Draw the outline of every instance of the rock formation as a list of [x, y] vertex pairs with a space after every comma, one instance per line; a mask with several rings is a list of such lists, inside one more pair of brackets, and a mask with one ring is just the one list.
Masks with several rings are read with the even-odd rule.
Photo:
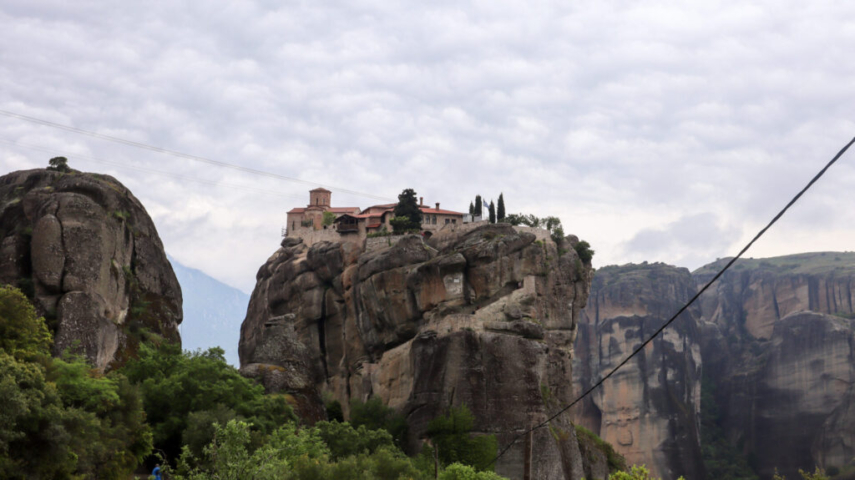
[[[826, 467], [843, 467], [855, 458], [855, 389], [855, 323], [852, 319], [855, 293], [855, 254], [828, 252], [796, 255], [759, 260], [739, 260], [702, 299], [702, 310], [705, 321], [702, 348], [706, 373], [716, 385], [716, 400], [722, 415], [722, 426], [732, 444], [741, 446], [761, 478], [771, 478], [776, 468], [789, 478], [797, 477], [799, 468], [812, 471], [815, 465]], [[698, 284], [708, 281], [725, 259], [694, 272]]]
[[40, 315], [44, 315], [55, 336], [55, 354], [68, 350], [85, 354], [99, 369], [104, 370], [131, 355], [141, 339], [155, 334], [180, 343], [177, 326], [182, 321], [182, 302], [181, 291], [150, 217], [132, 193], [112, 177], [73, 171], [65, 173], [40, 169], [10, 173], [0, 178], [0, 283], [20, 286], [33, 301]]
[[[700, 449], [699, 426], [701, 375], [701, 354], [698, 324], [699, 309], [685, 311], [671, 326], [574, 409], [574, 419], [606, 440], [632, 464], [647, 465], [653, 477], [703, 479], [704, 473]], [[602, 378], [648, 338], [695, 294], [695, 285], [688, 270], [661, 264], [644, 264], [601, 268], [596, 272], [588, 304], [580, 316], [574, 359], [574, 381], [577, 391], [583, 392]]]
[[[495, 434], [501, 448], [527, 427], [545, 419], [573, 397], [571, 353], [580, 311], [587, 300], [592, 270], [580, 260], [573, 247], [577, 240], [572, 235], [557, 245], [539, 229], [516, 229], [508, 225], [492, 225], [457, 233], [434, 235], [428, 242], [417, 236], [406, 236], [394, 245], [372, 250], [358, 244], [321, 242], [308, 247], [296, 239], [287, 239], [258, 272], [256, 285], [241, 332], [240, 356], [243, 373], [261, 379], [268, 390], [289, 392], [303, 417], [324, 418], [322, 394], [331, 395], [346, 407], [351, 399], [363, 400], [376, 396], [405, 415], [409, 424], [409, 449], [417, 449], [429, 421], [453, 406], [467, 405], [475, 416], [477, 433]], [[602, 457], [593, 462], [583, 459], [569, 416], [564, 415], [534, 434], [534, 479], [601, 478], [606, 475]], [[522, 478], [523, 442], [515, 444], [497, 464], [497, 472], [515, 479]]]

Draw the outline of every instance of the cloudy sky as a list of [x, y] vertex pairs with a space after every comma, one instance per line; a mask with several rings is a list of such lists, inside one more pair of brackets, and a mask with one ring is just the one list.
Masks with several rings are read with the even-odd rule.
[[[591, 242], [596, 252], [595, 265], [656, 260], [693, 268], [734, 253], [855, 134], [855, 2], [488, 1], [460, 2], [323, 1], [142, 2], [3, 0], [0, 11], [0, 110], [302, 180], [259, 176], [86, 136], [0, 114], [0, 173], [46, 165], [48, 158], [63, 153], [75, 169], [113, 174], [134, 191], [154, 218], [166, 248], [176, 259], [249, 292], [259, 265], [277, 248], [287, 209], [307, 203], [310, 185], [334, 186], [333, 205], [363, 207], [395, 198], [403, 188], [413, 187], [426, 201], [464, 212], [475, 194], [494, 199], [503, 191], [509, 211], [560, 216], [567, 231]], [[757, 257], [818, 250], [855, 250], [855, 151], [849, 153], [748, 255]]]

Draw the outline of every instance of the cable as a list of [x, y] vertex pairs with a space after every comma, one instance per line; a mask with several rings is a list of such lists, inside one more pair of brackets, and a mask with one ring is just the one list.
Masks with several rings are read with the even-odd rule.
[[18, 119], [41, 125], [50, 127], [126, 145], [190, 160], [258, 175], [314, 186], [324, 187], [340, 193], [345, 193], [362, 197], [386, 201], [396, 201], [390, 198], [317, 183], [266, 171], [242, 166], [154, 146], [134, 141], [111, 136], [56, 123], [45, 120], [27, 116], [4, 110], [0, 110], [0, 115]]
[[[181, 180], [207, 185], [231, 188], [241, 189], [265, 195], [276, 196], [282, 198], [297, 199], [295, 198], [305, 199], [305, 196], [294, 194], [284, 194], [280, 192], [265, 190], [247, 186], [223, 183], [211, 180], [206, 180], [142, 167], [132, 166], [118, 162], [105, 160], [81, 154], [75, 154], [74, 157], [89, 161], [115, 166], [119, 168], [150, 173]], [[18, 147], [30, 149], [47, 153], [55, 154], [64, 153], [60, 151], [45, 147], [19, 143], [8, 139], [0, 138], [0, 142]]]
[[642, 350], [680, 315], [685, 311], [727, 270], [773, 225], [777, 222], [790, 207], [817, 181], [822, 177], [825, 173], [849, 148], [855, 141], [853, 137], [816, 176], [796, 195], [790, 201], [751, 241], [734, 257], [681, 308], [651, 336], [638, 347], [627, 357], [600, 380], [572, 402], [541, 423], [517, 435], [486, 467], [488, 468], [498, 461], [515, 443], [520, 437], [543, 427], [563, 413], [574, 406], [580, 401], [601, 385], [617, 371]]

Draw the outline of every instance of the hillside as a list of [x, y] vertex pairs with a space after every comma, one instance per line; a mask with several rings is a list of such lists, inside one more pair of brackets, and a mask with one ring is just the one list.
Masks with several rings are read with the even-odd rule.
[[240, 326], [246, 314], [249, 296], [241, 291], [225, 284], [199, 270], [187, 267], [169, 256], [169, 258], [184, 294], [184, 301], [183, 305], [184, 317], [181, 327], [181, 333], [183, 341], [183, 348], [188, 350], [205, 349], [218, 346], [225, 350], [225, 357], [228, 363], [235, 366], [239, 365], [237, 346], [240, 338]]

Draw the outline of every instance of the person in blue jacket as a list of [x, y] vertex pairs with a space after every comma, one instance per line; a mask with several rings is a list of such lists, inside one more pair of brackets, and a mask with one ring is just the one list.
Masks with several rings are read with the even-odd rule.
[[152, 472], [152, 476], [157, 480], [162, 480], [160, 465], [156, 463], [156, 465]]

